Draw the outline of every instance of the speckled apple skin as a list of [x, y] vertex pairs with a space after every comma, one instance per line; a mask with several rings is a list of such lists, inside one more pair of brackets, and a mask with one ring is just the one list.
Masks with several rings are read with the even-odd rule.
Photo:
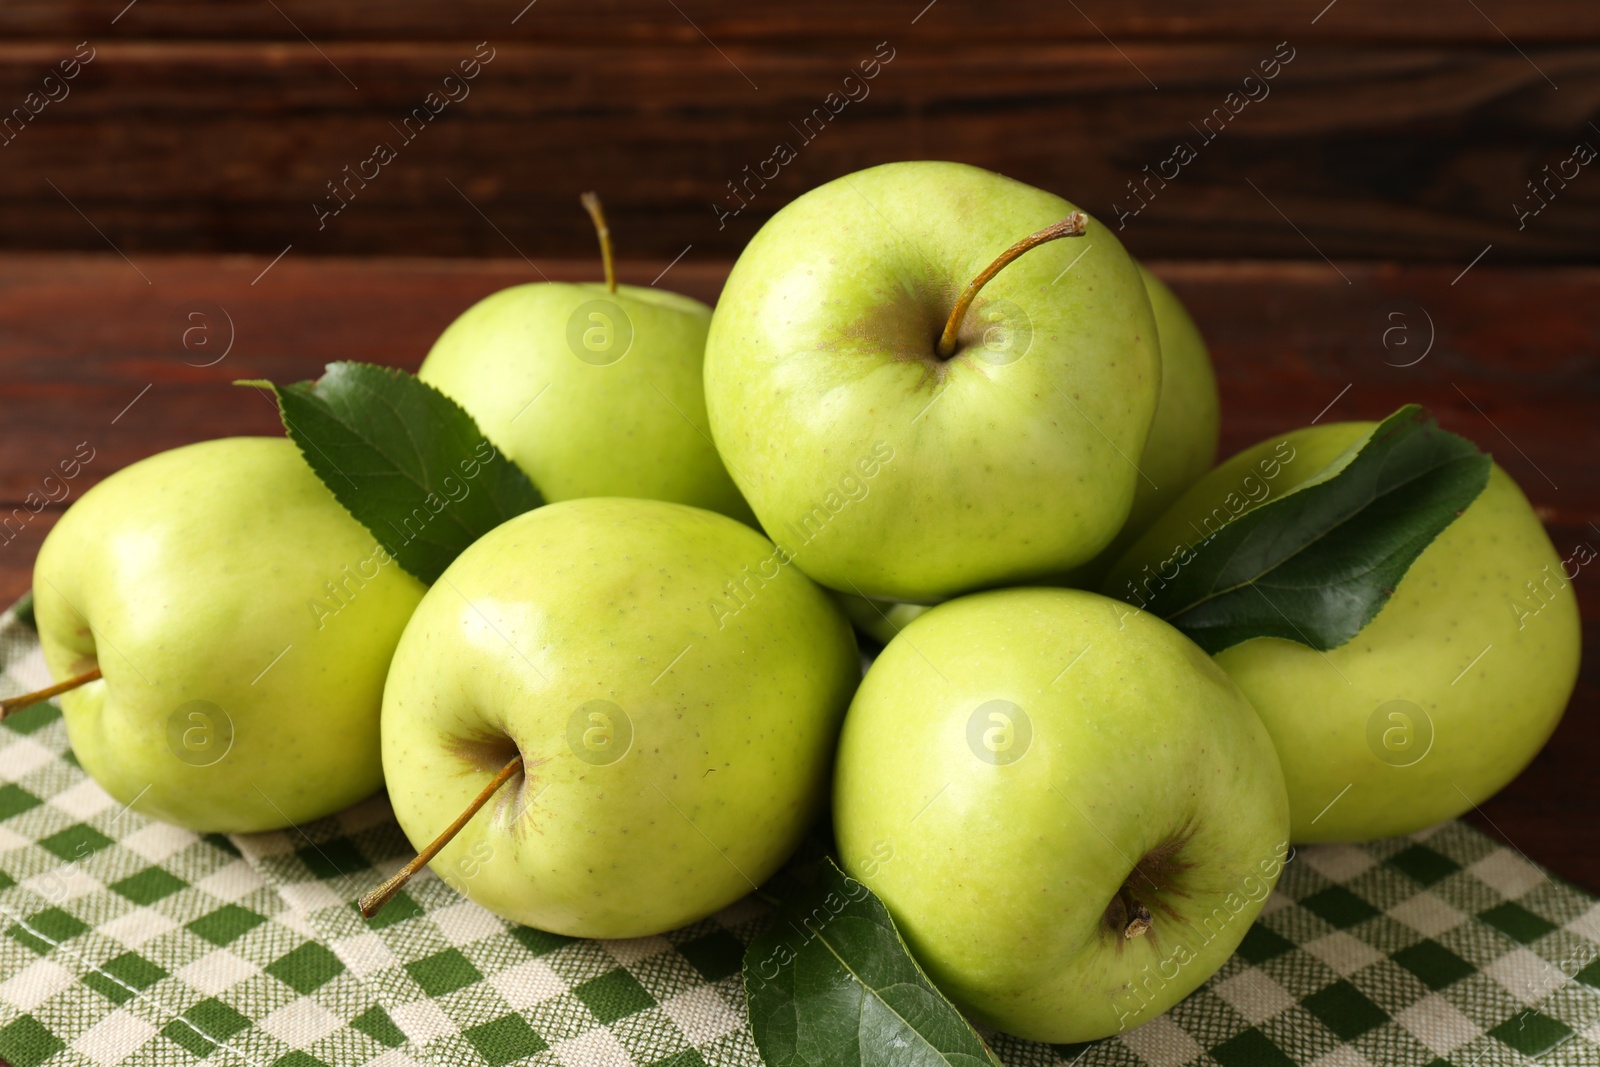
[[[711, 309], [691, 298], [656, 288], [622, 285], [611, 294], [602, 283], [530, 283], [495, 292], [461, 314], [435, 342], [417, 375], [461, 404], [495, 444], [527, 473], [549, 502], [589, 496], [630, 496], [666, 500], [711, 509], [752, 524], [754, 518], [729, 476], [711, 441], [703, 396], [702, 365]], [[613, 362], [585, 362], [569, 341], [569, 324], [576, 314], [583, 329], [592, 321], [617, 330], [624, 318], [633, 332], [630, 346]], [[605, 320], [590, 320], [584, 307], [599, 308]]]
[[[818, 586], [774, 555], [773, 544], [743, 524], [706, 511], [657, 501], [588, 498], [549, 505], [503, 524], [459, 556], [425, 598], [404, 634], [386, 687], [383, 726], [384, 765], [397, 818], [414, 845], [424, 846], [449, 824], [507, 761], [520, 753], [523, 769], [431, 863], [439, 876], [497, 914], [523, 924], [574, 936], [614, 938], [652, 935], [695, 921], [750, 893], [789, 856], [824, 800], [837, 728], [861, 672], [853, 635], [842, 613]], [[595, 700], [609, 701], [608, 721], [588, 718]], [[742, 606], [726, 597], [730, 581], [742, 589]], [[626, 730], [632, 736], [625, 748], [605, 748]]]
[[[1415, 560], [1380, 613], [1350, 641], [1325, 653], [1279, 638], [1257, 638], [1225, 650], [1215, 657], [1251, 700], [1275, 740], [1289, 786], [1295, 838], [1302, 842], [1358, 841], [1409, 833], [1467, 812], [1510, 782], [1542, 748], [1561, 718], [1576, 682], [1581, 649], [1580, 614], [1560, 557], [1516, 482], [1496, 465], [1482, 494]], [[1146, 564], [1168, 557], [1173, 545], [1195, 540], [1193, 523], [1239, 489], [1244, 477], [1286, 442], [1296, 456], [1271, 483], [1274, 498], [1301, 483], [1372, 431], [1373, 423], [1341, 423], [1304, 429], [1270, 439], [1234, 456], [1201, 481], [1137, 543], [1111, 575], [1110, 589]], [[1395, 705], [1380, 713], [1392, 701], [1406, 701], [1423, 714]]]
[[1008, 246], [1074, 211], [1068, 200], [961, 163], [912, 162], [875, 167], [822, 185], [784, 207], [754, 237], [733, 268], [710, 328], [705, 367], [707, 408], [716, 444], [767, 533], [790, 550], [809, 575], [843, 593], [928, 603], [978, 588], [1041, 577], [1086, 562], [1109, 543], [1128, 515], [1160, 384], [1160, 357], [1153, 314], [1136, 266], [1111, 231], [1090, 217], [1086, 235], [1037, 246], [1002, 270], [980, 293], [966, 317], [955, 356], [941, 361], [934, 347], [960, 291]]
[[[944, 992], [985, 1023], [1028, 1039], [1058, 1043], [1094, 1040], [1149, 1021], [1197, 987], [1231, 955], [1269, 894], [1288, 852], [1288, 801], [1272, 742], [1238, 688], [1204, 652], [1163, 621], [1093, 592], [1032, 588], [974, 594], [939, 605], [909, 624], [873, 664], [853, 701], [841, 736], [834, 796], [835, 829], [841, 857], [850, 873], [883, 898], [916, 957]], [[1017, 746], [1025, 719], [1031, 739], [1011, 763], [984, 760], [972, 724], [975, 713], [997, 699], [1016, 705], [1009, 743]], [[1152, 914], [1152, 926], [1138, 937], [1106, 921], [1108, 907], [1124, 882]], [[1174, 871], [1147, 882], [1134, 868], [1144, 857], [1176, 841]]]
[[[379, 711], [390, 656], [425, 587], [377, 549], [375, 538], [343, 509], [287, 438], [232, 438], [193, 444], [142, 460], [106, 478], [70, 507], [43, 544], [35, 567], [35, 611], [46, 662], [58, 680], [99, 665], [104, 677], [59, 697], [73, 750], [84, 769], [118, 801], [144, 814], [200, 831], [249, 832], [290, 826], [333, 813], [380, 788]], [[181, 758], [169, 728], [172, 717], [193, 700], [216, 705], [232, 724], [232, 745]], [[182, 729], [222, 729], [184, 714]]]

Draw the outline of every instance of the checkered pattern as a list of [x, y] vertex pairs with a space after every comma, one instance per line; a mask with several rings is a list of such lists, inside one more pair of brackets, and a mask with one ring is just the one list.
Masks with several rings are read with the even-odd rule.
[[[242, 1067], [558, 1064], [568, 1067], [760, 1067], [744, 1015], [738, 967], [744, 946], [767, 922], [767, 908], [752, 900], [663, 937], [614, 942], [574, 940], [504, 923], [425, 874], [372, 921], [362, 920], [352, 901], [409, 858], [410, 849], [381, 797], [295, 831], [231, 837], [195, 835], [120, 809], [73, 761], [58, 710], [42, 705], [15, 715], [0, 731], [0, 1054], [13, 1067], [211, 1063]], [[1299, 851], [1237, 955], [1204, 987], [1167, 1015], [1094, 1046], [1050, 1047], [986, 1034], [1010, 1067], [1275, 1067], [1467, 1067], [1509, 1064], [1600, 1065], [1600, 904], [1460, 823], [1409, 838]], [[8, 616], [0, 620], [0, 686], [23, 692], [47, 681], [34, 636]]]

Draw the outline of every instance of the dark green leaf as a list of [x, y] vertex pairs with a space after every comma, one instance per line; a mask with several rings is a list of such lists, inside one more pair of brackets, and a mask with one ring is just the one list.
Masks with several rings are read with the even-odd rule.
[[315, 472], [353, 516], [362, 522], [404, 569], [430, 585], [469, 544], [506, 520], [544, 503], [524, 473], [496, 450], [466, 411], [445, 395], [402, 370], [361, 363], [330, 363], [321, 379], [279, 386], [263, 381], [236, 382], [275, 390], [285, 428]]
[[1293, 491], [1246, 512], [1188, 550], [1175, 576], [1140, 605], [1171, 622], [1210, 654], [1255, 637], [1275, 636], [1325, 651], [1347, 642], [1377, 615], [1415, 559], [1477, 497], [1487, 483], [1492, 460], [1468, 440], [1445, 431], [1420, 407], [1409, 404], [1379, 424], [1340, 470], [1320, 473]]
[[36, 630], [37, 626], [34, 614], [34, 603], [32, 591], [28, 590], [13, 606], [12, 610], [15, 618], [27, 628]]
[[767, 1067], [882, 1067], [998, 1067], [998, 1062], [957, 1009], [934, 988], [909, 953], [884, 905], [864, 886], [824, 858], [815, 884], [791, 897], [779, 913], [773, 928], [753, 941], [745, 954], [743, 972], [752, 1034]]

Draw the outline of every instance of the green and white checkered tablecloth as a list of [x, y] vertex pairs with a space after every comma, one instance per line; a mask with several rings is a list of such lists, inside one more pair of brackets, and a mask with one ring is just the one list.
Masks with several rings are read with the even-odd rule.
[[[426, 874], [374, 920], [362, 921], [352, 901], [411, 855], [382, 796], [295, 831], [243, 836], [196, 835], [121, 809], [74, 762], [58, 710], [43, 704], [13, 716], [0, 731], [0, 1054], [13, 1067], [214, 1063], [231, 1067], [304, 1067], [373, 1064], [755, 1067], [760, 1061], [744, 1019], [739, 964], [744, 944], [768, 922], [768, 908], [751, 898], [699, 924], [661, 937], [615, 942], [573, 940], [506, 924]], [[1048, 1047], [988, 1034], [1002, 1060], [1013, 1067], [1177, 1067], [1181, 1065], [1363, 1067], [1521, 1064], [1600, 1065], [1600, 903], [1459, 822], [1401, 840], [1299, 850], [1238, 954], [1210, 982], [1168, 1015], [1092, 1046]], [[7, 615], [0, 622], [0, 684], [9, 695], [47, 683], [34, 635]]]

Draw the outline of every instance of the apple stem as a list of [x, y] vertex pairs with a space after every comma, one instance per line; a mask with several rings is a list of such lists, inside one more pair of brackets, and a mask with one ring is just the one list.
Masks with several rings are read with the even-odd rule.
[[100, 668], [96, 667], [86, 672], [50, 686], [36, 691], [0, 700], [0, 721], [15, 711], [49, 699], [103, 677]]
[[937, 344], [937, 353], [941, 359], [948, 359], [955, 354], [958, 333], [972, 302], [981, 288], [1010, 263], [1035, 247], [1061, 238], [1082, 236], [1086, 233], [1087, 219], [1082, 212], [1074, 211], [1065, 218], [1020, 240], [1004, 251], [969, 283], [957, 300]]
[[370, 919], [404, 887], [412, 877], [433, 859], [460, 831], [510, 778], [522, 770], [524, 759], [519, 755], [508, 762], [450, 825], [415, 857], [395, 874], [359, 899], [359, 908], [363, 917]]
[[582, 193], [580, 199], [582, 204], [589, 214], [595, 227], [600, 245], [606, 284], [609, 292], [616, 293], [617, 287], [609, 228], [606, 221], [600, 199], [596, 192], [590, 191]]
[[1108, 923], [1114, 929], [1120, 923], [1122, 936], [1127, 940], [1131, 940], [1147, 933], [1153, 927], [1153, 917], [1147, 906], [1135, 897], [1125, 882], [1118, 890], [1115, 897], [1115, 913], [1108, 907], [1107, 915]]

